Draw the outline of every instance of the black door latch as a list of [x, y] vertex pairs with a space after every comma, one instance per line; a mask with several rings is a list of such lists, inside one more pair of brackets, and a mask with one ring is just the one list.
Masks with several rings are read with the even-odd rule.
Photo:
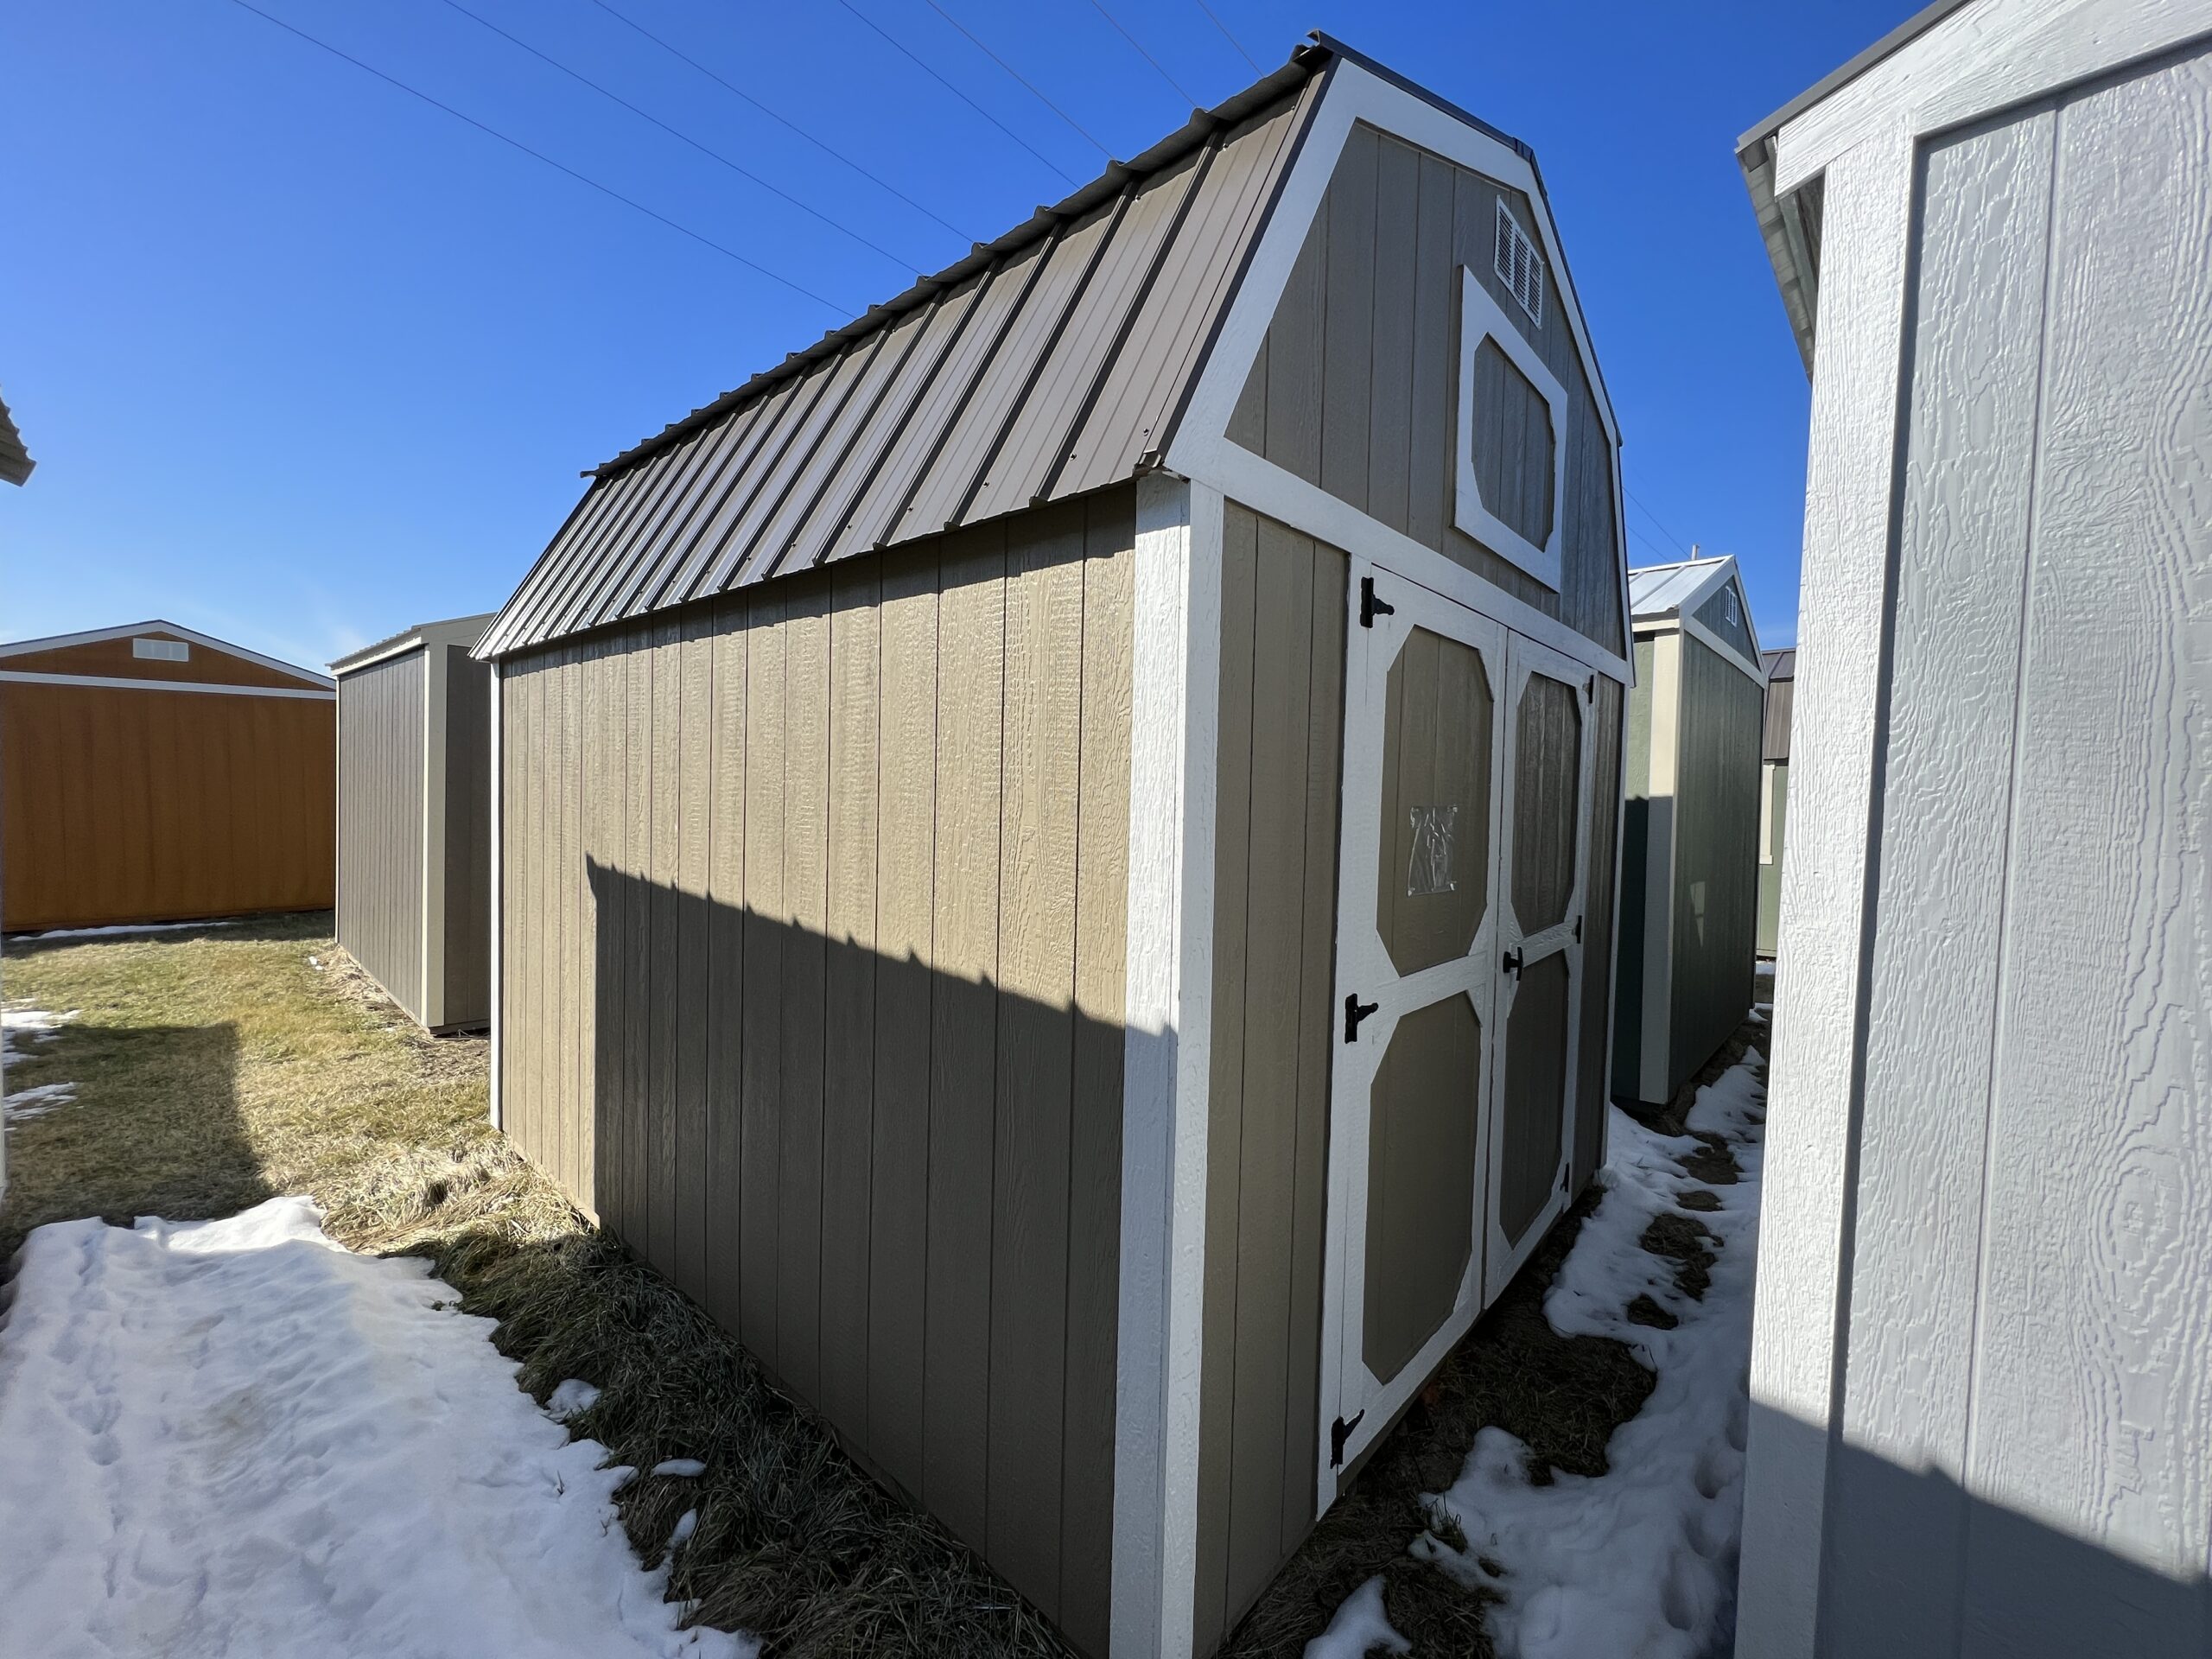
[[1332, 1452], [1329, 1466], [1332, 1469], [1340, 1468], [1344, 1462], [1344, 1449], [1348, 1438], [1364, 1418], [1364, 1408], [1348, 1420], [1339, 1417], [1333, 1422], [1331, 1431]]
[[1376, 1012], [1379, 1005], [1374, 1002], [1361, 1003], [1354, 993], [1346, 995], [1344, 1009], [1344, 1042], [1349, 1043], [1357, 1041], [1358, 1026], [1368, 1017]]
[[1513, 975], [1516, 979], [1521, 976], [1523, 966], [1523, 953], [1518, 947], [1504, 952], [1502, 965], [1502, 973]]
[[1386, 601], [1378, 599], [1376, 594], [1374, 578], [1370, 576], [1362, 578], [1361, 593], [1360, 626], [1370, 629], [1377, 614], [1395, 614], [1395, 607]]

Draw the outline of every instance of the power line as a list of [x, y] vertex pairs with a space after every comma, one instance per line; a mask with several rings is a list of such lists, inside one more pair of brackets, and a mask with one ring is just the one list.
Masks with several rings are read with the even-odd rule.
[[1077, 123], [1063, 109], [988, 47], [935, 0], [927, 0], [927, 3], [1008, 75], [1021, 85], [1080, 136], [1111, 161], [1112, 156], [1107, 147]]
[[449, 8], [692, 148], [743, 178], [903, 269], [910, 270], [919, 269], [919, 262], [908, 261], [732, 160], [467, 8], [457, 0], [444, 0]]
[[853, 315], [852, 308], [839, 304], [644, 204], [450, 105], [245, 0], [233, 0], [234, 4], [490, 137], [744, 266], [760, 275], [845, 317]]
[[1246, 48], [1205, 0], [1194, 0], [1197, 5], [1247, 62], [1255, 73], [1264, 73], [1261, 65]]
[[838, 0], [844, 9], [918, 67], [1050, 170], [1073, 187], [1075, 180], [1004, 124], [918, 56], [855, 7], [849, 0]]
[[1638, 508], [1669, 543], [1686, 559], [1691, 556], [1678, 537], [1667, 528], [1632, 491], [1629, 491], [1624, 481], [1623, 489], [1630, 502]]
[[1089, 0], [1092, 6], [1170, 86], [1189, 107], [1197, 108], [1197, 100], [1177, 83], [1160, 62], [1149, 53], [1129, 30], [1098, 0]]
[[824, 142], [622, 12], [605, 0], [592, 0], [593, 3], [665, 52], [709, 79], [766, 117], [776, 121], [836, 160], [948, 231], [969, 241], [975, 240], [970, 234], [945, 219], [879, 175]]

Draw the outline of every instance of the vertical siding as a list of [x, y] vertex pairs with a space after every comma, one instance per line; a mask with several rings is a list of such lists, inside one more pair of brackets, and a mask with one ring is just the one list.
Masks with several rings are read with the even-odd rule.
[[382, 661], [346, 677], [339, 684], [337, 933], [339, 942], [410, 1015], [420, 1021], [426, 1009], [423, 976], [426, 657], [420, 650]]
[[1676, 838], [1667, 1087], [1670, 1094], [1701, 1068], [1742, 1020], [1751, 1004], [1757, 943], [1759, 755], [1763, 699], [1760, 687], [1736, 665], [1687, 633], [1681, 641], [1681, 683], [1674, 823]]
[[1583, 830], [1588, 846], [1585, 914], [1584, 960], [1575, 1112], [1575, 1140], [1570, 1176], [1572, 1190], [1580, 1193], [1604, 1162], [1610, 1083], [1606, 1062], [1612, 1023], [1625, 1008], [1615, 1001], [1614, 940], [1619, 937], [1626, 949], [1621, 780], [1624, 686], [1599, 676], [1586, 717], [1592, 723], [1592, 785]]
[[510, 662], [504, 684], [506, 776], [504, 1097], [509, 1134], [583, 1205], [734, 1331], [783, 1383], [818, 1408], [855, 1452], [951, 1525], [1087, 1650], [1104, 1651], [1110, 1563], [1134, 500], [1125, 488], [683, 609], [668, 619]]
[[490, 869], [490, 672], [487, 665], [474, 661], [465, 646], [448, 645], [446, 731], [446, 815], [444, 946], [445, 1020], [451, 1026], [480, 1025], [489, 1018]]
[[1213, 1033], [1200, 1438], [1197, 1651], [1209, 1652], [1255, 1599], [1310, 1528], [1319, 1432], [1317, 1404], [1338, 802], [1347, 557], [1231, 503], [1225, 518]]
[[[1614, 454], [1559, 296], [1560, 272], [1550, 271], [1541, 325], [1531, 321], [1491, 268], [1496, 208], [1501, 198], [1529, 226], [1531, 205], [1522, 194], [1362, 124], [1350, 137], [1227, 429], [1230, 438], [1448, 557], [1612, 652], [1621, 652], [1620, 545], [1614, 498]], [[1459, 268], [1471, 269], [1568, 392], [1567, 428], [1552, 439], [1567, 445], [1561, 589], [1554, 591], [1454, 528], [1455, 454], [1473, 435], [1457, 431]], [[1477, 416], [1503, 417], [1497, 401]]]

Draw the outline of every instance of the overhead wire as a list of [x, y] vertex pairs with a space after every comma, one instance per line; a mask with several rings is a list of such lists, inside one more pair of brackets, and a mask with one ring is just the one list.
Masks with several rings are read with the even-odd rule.
[[838, 0], [844, 9], [1050, 170], [1072, 187], [1077, 182], [1073, 177], [1052, 162], [912, 51], [854, 6], [850, 0]]
[[238, 6], [444, 113], [617, 201], [765, 277], [843, 316], [853, 315], [853, 308], [837, 303], [773, 270], [478, 119], [246, 0], [232, 0]]
[[1244, 59], [1255, 73], [1264, 73], [1262, 67], [1205, 0], [1193, 0], [1198, 8]]
[[1632, 491], [1629, 491], [1624, 482], [1623, 490], [1627, 498], [1661, 533], [1663, 537], [1685, 560], [1693, 556], [1684, 545]]
[[1198, 101], [1178, 83], [1160, 62], [1150, 54], [1131, 32], [1098, 0], [1088, 0], [1092, 6], [1161, 77], [1191, 108], [1196, 108]]
[[908, 271], [921, 269], [921, 263], [903, 257], [650, 112], [462, 4], [460, 0], [444, 0], [453, 10], [713, 160], [735, 174], [896, 265]]
[[593, 3], [657, 47], [710, 79], [762, 114], [782, 125], [826, 154], [949, 232], [972, 241], [972, 234], [944, 219], [887, 181], [828, 143], [616, 8], [607, 0], [591, 0]]
[[1009, 76], [1028, 91], [1083, 138], [1110, 160], [1111, 151], [1045, 93], [1001, 57], [936, 0], [925, 0], [931, 8]]

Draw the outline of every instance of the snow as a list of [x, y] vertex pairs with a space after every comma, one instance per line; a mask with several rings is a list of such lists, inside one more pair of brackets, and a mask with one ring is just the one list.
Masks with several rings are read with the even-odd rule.
[[656, 1465], [650, 1472], [658, 1477], [696, 1478], [705, 1473], [706, 1465], [699, 1459], [678, 1458], [664, 1460]]
[[[40, 1010], [21, 1001], [0, 1010], [0, 1071], [10, 1063], [35, 1058], [35, 1051], [18, 1045], [43, 1045], [63, 1026], [78, 1016], [75, 1011], [58, 1014]], [[74, 1101], [77, 1084], [68, 1082], [54, 1082], [19, 1090], [0, 1099], [0, 1122], [33, 1119]]]
[[1384, 1607], [1382, 1576], [1370, 1579], [1339, 1606], [1325, 1632], [1307, 1643], [1302, 1659], [1363, 1659], [1372, 1649], [1380, 1649], [1389, 1654], [1408, 1653], [1412, 1644], [1389, 1624]]
[[[1637, 1416], [1618, 1428], [1606, 1446], [1610, 1472], [1597, 1478], [1558, 1472], [1542, 1487], [1528, 1480], [1525, 1444], [1495, 1426], [1481, 1430], [1454, 1486], [1434, 1500], [1465, 1534], [1464, 1552], [1429, 1533], [1416, 1540], [1413, 1552], [1466, 1585], [1486, 1586], [1503, 1597], [1487, 1613], [1501, 1659], [1575, 1659], [1595, 1654], [1694, 1659], [1730, 1650], [1741, 1521], [1742, 1452], [1748, 1418], [1747, 1375], [1764, 1099], [1754, 1052], [1700, 1094], [1688, 1127], [1726, 1138], [1741, 1173], [1738, 1185], [1711, 1186], [1719, 1209], [1693, 1213], [1711, 1229], [1717, 1257], [1702, 1300], [1676, 1288], [1670, 1262], [1640, 1248], [1645, 1227], [1700, 1184], [1676, 1160], [1699, 1148], [1694, 1138], [1663, 1136], [1612, 1110], [1605, 1197], [1586, 1222], [1547, 1297], [1546, 1315], [1561, 1334], [1610, 1337], [1630, 1344], [1656, 1374], [1656, 1388]], [[1680, 1320], [1665, 1331], [1629, 1321], [1624, 1309], [1643, 1294]]]
[[35, 942], [135, 935], [176, 930], [193, 930], [237, 925], [238, 920], [229, 919], [135, 924], [50, 930], [27, 936], [29, 942]]
[[493, 1321], [450, 1311], [453, 1293], [418, 1259], [357, 1256], [327, 1240], [308, 1200], [279, 1197], [225, 1221], [188, 1224], [143, 1218], [130, 1230], [86, 1219], [37, 1228], [23, 1245], [0, 1351], [0, 1653], [49, 1656], [516, 1656], [516, 1659], [662, 1655], [732, 1659], [757, 1651], [747, 1638], [675, 1628], [681, 1610], [664, 1599], [666, 1570], [645, 1571], [627, 1545], [611, 1499], [631, 1470], [601, 1466], [605, 1448], [568, 1434], [532, 1403], [489, 1339]]
[[549, 1397], [546, 1408], [556, 1419], [563, 1421], [590, 1408], [599, 1397], [601, 1390], [593, 1384], [580, 1379], [569, 1378], [556, 1385]]
[[54, 1083], [31, 1087], [6, 1095], [0, 1106], [4, 1108], [5, 1121], [11, 1122], [36, 1118], [74, 1101], [77, 1084], [72, 1083]]

